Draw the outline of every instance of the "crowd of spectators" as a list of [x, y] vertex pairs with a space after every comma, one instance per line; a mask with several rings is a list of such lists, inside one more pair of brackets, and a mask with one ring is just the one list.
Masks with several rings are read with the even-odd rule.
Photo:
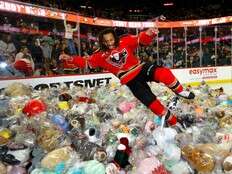
[[[98, 47], [95, 37], [92, 36], [92, 32], [88, 34], [86, 30], [87, 26], [81, 28], [82, 32], [81, 37], [81, 42], [79, 42], [76, 31], [72, 40], [74, 48], [77, 52], [72, 53], [69, 48], [69, 39], [65, 38], [65, 27], [63, 21], [59, 21], [57, 26], [53, 25], [52, 26], [51, 21], [44, 20], [38, 20], [29, 16], [17, 16], [9, 14], [8, 16], [2, 16], [0, 27], [1, 32], [0, 37], [0, 77], [19, 76], [28, 76], [32, 74], [23, 72], [19, 72], [14, 69], [13, 64], [20, 59], [27, 59], [30, 63], [33, 71], [33, 75], [49, 75], [69, 73], [83, 73], [83, 70], [78, 69], [74, 69], [71, 67], [63, 67], [62, 56], [64, 54], [73, 55], [77, 55], [86, 56], [92, 54]], [[92, 40], [87, 38], [92, 37]], [[2, 70], [6, 70], [9, 72], [4, 71]], [[34, 23], [34, 25], [30, 24]], [[43, 31], [42, 33], [39, 31]], [[96, 70], [92, 70], [93, 72]], [[31, 33], [29, 32], [34, 31]]]
[[[0, 28], [1, 32], [0, 37], [0, 62], [6, 63], [6, 65], [0, 67], [0, 77], [42, 75], [67, 74], [72, 74], [90, 72], [101, 72], [101, 69], [97, 69], [93, 70], [89, 69], [82, 70], [77, 67], [65, 67], [63, 59], [71, 58], [71, 56], [77, 54], [77, 55], [86, 56], [91, 55], [94, 51], [98, 49], [98, 44], [96, 39], [99, 32], [104, 27], [91, 26], [82, 24], [79, 26], [74, 23], [63, 24], [65, 21], [57, 20], [52, 20], [44, 18], [8, 13], [4, 13], [4, 15], [0, 16]], [[171, 39], [170, 29], [160, 30], [159, 35], [159, 41], [157, 46], [157, 41], [156, 39], [150, 47], [140, 47], [137, 51], [137, 55], [144, 61], [156, 61], [168, 67], [173, 68], [195, 67], [204, 66], [215, 66], [232, 65], [231, 59], [232, 55], [231, 27], [230, 24], [217, 26], [217, 34], [216, 51], [215, 48], [215, 26], [209, 26], [202, 29], [201, 36], [203, 41], [200, 46], [199, 38], [200, 36], [198, 27], [188, 29], [186, 35], [183, 28], [173, 30], [172, 37]], [[30, 62], [30, 72], [20, 69], [15, 69], [14, 65], [16, 61], [26, 59], [26, 63]], [[67, 26], [69, 24], [71, 28], [77, 28], [80, 32], [80, 41], [75, 29], [72, 37], [66, 38]], [[124, 28], [119, 28], [115, 30], [119, 35], [131, 33], [136, 35], [136, 30], [134, 29], [129, 30]], [[55, 5], [59, 2], [57, 7], [52, 5], [53, 8], [61, 8], [62, 2], [63, 1], [52, 1], [54, 5]], [[70, 38], [74, 47], [75, 51], [70, 50]], [[43, 1], [47, 6], [51, 4], [50, 1]], [[173, 43], [171, 47], [171, 40], [173, 40]], [[34, 33], [28, 32], [33, 30]], [[185, 42], [185, 36], [187, 41], [188, 43]], [[7, 73], [3, 71], [7, 69]], [[33, 1], [41, 3], [40, 1]]]
[[215, 26], [209, 26], [202, 29], [201, 33], [202, 41], [200, 46], [199, 37], [200, 37], [199, 28], [188, 29], [186, 36], [187, 44], [185, 44], [185, 38], [184, 29], [182, 28], [174, 30], [172, 35], [173, 43], [173, 48], [171, 48], [171, 39], [170, 30], [168, 33], [168, 30], [164, 31], [161, 30], [159, 34], [159, 41], [157, 49], [157, 44], [155, 41], [153, 47], [142, 48], [142, 52], [140, 52], [140, 57], [145, 58], [145, 59], [149, 57], [150, 60], [157, 60], [157, 56], [160, 60], [160, 63], [162, 63], [166, 66], [172, 68], [178, 68], [208, 66], [223, 66], [232, 64], [232, 46], [230, 25], [224, 25], [217, 28], [217, 32], [216, 47], [215, 46], [215, 32], [214, 30]]
[[166, 1], [142, 1], [136, 0], [131, 3], [131, 1], [120, 3], [116, 0], [108, 1], [102, 0], [101, 2], [97, 1], [83, 0], [84, 1], [66, 0], [49, 0], [45, 1], [33, 0], [21, 0], [21, 1], [38, 5], [70, 11], [79, 13], [85, 16], [99, 17], [106, 18], [124, 20], [137, 20], [142, 21], [151, 19], [155, 17], [162, 14], [166, 16], [168, 20], [181, 20], [202, 19], [226, 16], [230, 15], [232, 11], [230, 7], [232, 4], [229, 0], [215, 1], [217, 0], [200, 0], [190, 1], [187, 3], [183, 0], [173, 0], [174, 3], [173, 6], [165, 6], [162, 4]]

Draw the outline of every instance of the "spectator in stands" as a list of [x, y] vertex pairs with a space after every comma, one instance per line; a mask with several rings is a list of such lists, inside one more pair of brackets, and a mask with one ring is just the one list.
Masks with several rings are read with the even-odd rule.
[[86, 42], [88, 41], [82, 41], [81, 44], [81, 56], [88, 56], [92, 54], [92, 50], [90, 48], [88, 43]]
[[7, 47], [6, 51], [7, 55], [11, 56], [15, 56], [16, 51], [17, 51], [15, 46], [12, 40], [12, 38], [11, 34], [8, 34], [6, 37], [6, 41]]
[[47, 36], [43, 36], [40, 41], [41, 45], [41, 48], [43, 52], [43, 55], [46, 61], [49, 62], [50, 62], [52, 53], [52, 47], [54, 43], [53, 39], [52, 38]]
[[172, 54], [170, 51], [167, 56], [162, 60], [163, 64], [163, 66], [170, 68], [172, 68]]
[[44, 68], [45, 60], [44, 56], [43, 51], [40, 45], [40, 40], [38, 38], [33, 40], [31, 46], [30, 44], [29, 49], [30, 51], [35, 64], [35, 74], [38, 75], [43, 75], [41, 74], [45, 75]]
[[15, 60], [15, 63], [14, 61], [13, 66], [14, 68], [25, 76], [32, 76], [34, 72], [34, 66], [33, 61], [32, 63], [29, 59], [23, 58], [21, 59]]
[[99, 45], [98, 42], [94, 41], [96, 42], [92, 42], [91, 44], [91, 48], [92, 52], [94, 52], [99, 49]]
[[6, 53], [7, 48], [7, 44], [5, 40], [5, 35], [1, 35], [0, 40], [0, 61], [5, 61], [7, 58], [6, 59], [7, 55], [7, 51]]
[[61, 52], [61, 56], [60, 54], [59, 59], [61, 63], [61, 67], [64, 74], [76, 74], [78, 72], [79, 68], [78, 66], [73, 63], [73, 58], [70, 53], [69, 49], [67, 47]]
[[45, 62], [44, 66], [45, 70], [46, 75], [48, 71], [49, 73], [49, 68], [52, 61], [52, 52], [53, 40], [52, 38], [47, 36], [43, 36], [43, 38], [41, 38], [41, 48], [43, 52], [43, 54], [45, 61]]
[[59, 64], [59, 57], [61, 54], [62, 50], [65, 50], [63, 49], [62, 48], [62, 44], [60, 40], [58, 39], [57, 38], [54, 42], [54, 44], [52, 50], [52, 60], [53, 58], [58, 66]]
[[22, 72], [27, 76], [33, 75], [34, 69], [34, 62], [30, 53], [29, 52], [28, 48], [26, 46], [22, 46], [19, 53], [16, 54], [15, 60], [14, 67], [21, 72]]
[[73, 40], [73, 33], [78, 30], [78, 23], [76, 23], [76, 27], [74, 28], [73, 29], [72, 25], [67, 23], [65, 18], [64, 22], [65, 30], [65, 36], [64, 36], [67, 41], [68, 49], [70, 50], [70, 54], [73, 55], [77, 55], [77, 50], [76, 52], [75, 46]]
[[15, 60], [23, 59], [24, 58], [30, 60], [32, 60], [33, 62], [30, 52], [29, 54], [29, 50], [26, 46], [22, 46], [20, 50], [16, 55]]
[[212, 65], [211, 59], [210, 56], [209, 49], [208, 48], [204, 48], [203, 51], [202, 62], [202, 66], [208, 66]]

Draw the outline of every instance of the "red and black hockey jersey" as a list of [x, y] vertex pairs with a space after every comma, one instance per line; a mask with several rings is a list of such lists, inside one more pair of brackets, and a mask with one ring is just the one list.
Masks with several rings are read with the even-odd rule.
[[125, 84], [132, 79], [139, 73], [142, 68], [143, 64], [139, 59], [140, 58], [136, 57], [134, 53], [139, 44], [144, 45], [149, 45], [152, 41], [155, 36], [156, 35], [150, 36], [145, 33], [147, 32], [141, 32], [138, 36], [130, 35], [125, 36], [121, 38], [119, 42], [119, 46], [117, 48], [105, 51], [100, 50], [94, 53], [88, 58], [87, 59], [77, 56], [75, 56], [73, 60], [75, 64], [79, 66], [80, 67], [85, 67], [87, 62], [91, 68], [94, 68], [99, 67], [112, 73], [117, 76], [120, 80], [122, 84]]

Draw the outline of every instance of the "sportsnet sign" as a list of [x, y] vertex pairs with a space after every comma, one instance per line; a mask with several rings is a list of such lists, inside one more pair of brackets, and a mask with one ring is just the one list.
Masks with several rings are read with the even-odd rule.
[[105, 73], [103, 74], [99, 74], [79, 75], [71, 75], [63, 76], [43, 77], [39, 77], [20, 79], [13, 79], [1, 80], [0, 83], [0, 89], [2, 89], [15, 82], [18, 82], [32, 86], [35, 89], [57, 87], [63, 84], [64, 84], [69, 87], [72, 85], [82, 87], [91, 88], [93, 87], [104, 86], [108, 84], [113, 81], [119, 81], [113, 74], [109, 73]]
[[[50, 77], [43, 76], [45, 77], [36, 77], [20, 79], [4, 79], [0, 80], [0, 89], [2, 89], [6, 87], [10, 84], [15, 82], [19, 82], [30, 85], [31, 86], [35, 89], [55, 87], [56, 87], [62, 84], [66, 84], [68, 87], [72, 85], [77, 86], [90, 88], [92, 87], [103, 86], [108, 84], [112, 82], [119, 82], [118, 78], [116, 78], [113, 74], [109, 73], [103, 73], [99, 74], [77, 75], [54, 76]], [[172, 71], [181, 83], [199, 83], [204, 80], [210, 82], [215, 82], [213, 83], [222, 82], [232, 82], [232, 66], [225, 66], [223, 67], [208, 67], [196, 68], [176, 69], [172, 69]]]

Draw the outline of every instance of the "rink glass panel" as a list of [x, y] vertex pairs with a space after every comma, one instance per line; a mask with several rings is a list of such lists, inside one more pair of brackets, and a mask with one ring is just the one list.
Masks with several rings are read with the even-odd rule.
[[186, 52], [187, 45], [186, 40], [187, 42], [187, 30], [183, 28], [173, 28], [172, 36], [173, 46], [173, 67], [176, 68], [183, 68], [187, 67], [188, 57], [187, 50]]
[[220, 66], [231, 65], [232, 55], [232, 38], [231, 40], [232, 34], [232, 25], [230, 24], [225, 24], [217, 26], [217, 39], [215, 45], [216, 43], [217, 53], [217, 58], [218, 58], [215, 64], [218, 66]]
[[[14, 42], [15, 50], [9, 45], [4, 50], [4, 44], [1, 44], [1, 55], [0, 59], [1, 63], [0, 78], [14, 78], [16, 74], [9, 72], [6, 76], [3, 72], [6, 65], [10, 65], [15, 61], [15, 57], [22, 47], [23, 45], [27, 47], [35, 64], [35, 71], [34, 76], [60, 75], [63, 74], [81, 74], [103, 72], [103, 69], [91, 69], [87, 66], [82, 69], [77, 69], [74, 71], [67, 71], [63, 69], [62, 64], [59, 58], [62, 49], [67, 46], [67, 42], [64, 38], [64, 32], [65, 30], [63, 20], [59, 20], [19, 14], [6, 12], [1, 11], [0, 28], [1, 31], [0, 38], [3, 42], [7, 43]], [[231, 65], [232, 50], [231, 39], [231, 24], [223, 24], [215, 26], [176, 28], [159, 29], [159, 34], [150, 46], [138, 48], [135, 53], [142, 61], [150, 61], [159, 63], [171, 68], [199, 67], [200, 66], [218, 66]], [[74, 33], [73, 41], [76, 48], [77, 55], [86, 56], [91, 55], [98, 47], [97, 37], [100, 31], [108, 27], [80, 24], [78, 32]], [[118, 28], [114, 27], [118, 35], [129, 34], [137, 34], [145, 29], [134, 29], [119, 27]], [[36, 42], [41, 47], [45, 47], [44, 53], [47, 55], [43, 58], [35, 57], [35, 53], [31, 47], [35, 45]], [[77, 23], [69, 22], [74, 29]], [[201, 36], [202, 41], [200, 45], [199, 41]], [[9, 49], [9, 53], [5, 50]]]

